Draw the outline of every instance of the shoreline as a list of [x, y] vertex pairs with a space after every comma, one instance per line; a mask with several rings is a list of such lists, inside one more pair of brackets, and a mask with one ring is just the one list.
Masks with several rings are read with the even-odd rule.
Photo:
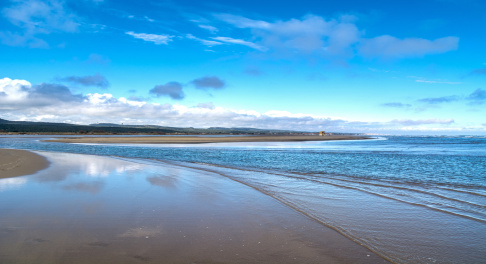
[[[310, 217], [344, 235], [392, 262], [434, 262], [477, 263], [485, 261], [480, 253], [484, 243], [479, 231], [484, 229], [484, 213], [459, 202], [479, 203], [484, 200], [479, 194], [484, 188], [477, 161], [486, 155], [479, 139], [479, 145], [471, 144], [467, 149], [449, 143], [478, 142], [476, 138], [432, 139], [431, 137], [393, 138], [381, 142], [373, 141], [326, 142], [321, 143], [268, 143], [268, 145], [303, 147], [304, 145], [316, 146], [323, 151], [288, 151], [279, 150], [239, 152], [230, 146], [247, 146], [249, 143], [220, 143], [233, 149], [221, 155], [216, 155], [221, 145], [130, 145], [40, 143], [38, 138], [27, 140], [19, 137], [18, 142], [23, 142], [24, 148], [41, 150], [32, 152], [47, 157], [51, 163], [51, 167], [30, 176], [0, 179], [0, 194], [5, 199], [0, 204], [5, 220], [11, 215], [11, 220], [41, 217], [38, 213], [62, 207], [64, 212], [68, 210], [68, 219], [64, 213], [37, 224], [40, 229], [47, 229], [45, 224], [64, 219], [67, 234], [74, 225], [114, 228], [108, 223], [123, 223], [119, 219], [132, 220], [127, 227], [112, 232], [110, 236], [97, 237], [88, 233], [90, 241], [78, 241], [71, 249], [85, 248], [88, 255], [94, 252], [89, 247], [118, 250], [122, 244], [112, 244], [120, 236], [135, 235], [135, 227], [149, 234], [152, 229], [145, 230], [144, 227], [155, 228], [159, 235], [176, 237], [174, 221], [185, 222], [185, 219], [208, 214], [205, 222], [212, 225], [211, 231], [203, 234], [215, 236], [214, 231], [254, 213], [254, 220], [260, 223], [260, 211], [255, 207], [261, 201], [252, 195], [243, 195], [254, 202], [242, 207], [240, 201], [220, 211], [211, 211], [223, 203], [229, 203], [234, 193], [232, 190], [244, 191], [243, 186], [231, 188], [206, 173], [216, 174], [238, 181], [311, 216]], [[358, 170], [356, 176], [361, 175], [362, 169], [379, 175], [402, 176], [402, 172], [415, 174], [399, 180], [389, 181], [388, 178], [356, 181], [355, 174], [314, 176], [322, 164], [327, 171]], [[30, 239], [26, 231], [19, 241], [4, 237], [6, 245], [59, 240], [46, 233], [34, 235]], [[447, 188], [444, 188], [444, 178], [437, 178], [435, 171], [448, 171], [452, 167], [451, 176], [462, 175], [466, 171], [472, 178], [467, 180], [472, 185], [461, 185], [462, 179], [450, 178], [453, 187], [447, 180]], [[19, 145], [16, 138], [0, 138], [4, 148], [14, 148]], [[237, 226], [221, 231], [217, 241], [224, 241], [229, 233], [235, 242], [234, 231]], [[0, 229], [0, 234], [10, 234], [19, 224], [14, 221]], [[166, 168], [144, 168], [145, 165], [157, 162], [174, 164]], [[267, 235], [267, 229], [264, 232], [254, 232], [254, 227], [240, 227], [241, 231], [253, 230], [253, 235]], [[320, 247], [339, 256], [343, 253], [342, 248], [335, 251], [326, 245]], [[158, 257], [158, 252], [132, 255], [145, 258]], [[362, 150], [362, 145], [369, 146], [365, 155], [356, 155], [354, 150]], [[441, 158], [449, 156], [449, 147], [454, 157], [463, 157], [454, 161]], [[372, 157], [377, 166], [363, 168]], [[17, 255], [6, 248], [5, 251], [15, 257], [30, 249], [20, 250]], [[130, 165], [103, 158], [113, 156], [116, 160], [131, 162]], [[276, 160], [283, 170], [271, 165], [260, 167]], [[415, 155], [417, 152], [431, 151], [437, 155]], [[425, 195], [430, 198], [417, 203], [409, 203]], [[390, 150], [399, 150], [398, 155], [382, 155]], [[162, 241], [167, 247], [177, 246], [174, 241]], [[299, 163], [289, 168], [287, 164], [299, 157]], [[423, 147], [405, 151], [403, 146]], [[198, 171], [183, 169], [175, 166], [192, 167]], [[282, 214], [271, 213], [271, 221], [276, 222], [275, 216]], [[221, 213], [229, 216], [231, 219], [221, 220]], [[128, 249], [134, 245], [131, 242], [123, 243]], [[84, 152], [87, 155], [80, 156], [69, 153]], [[193, 242], [193, 250], [202, 250]], [[214, 161], [221, 158], [231, 163]], [[248, 251], [251, 256], [255, 255], [255, 249]], [[301, 157], [302, 152], [309, 152], [310, 155]], [[79, 219], [76, 223], [69, 222], [70, 219]], [[337, 244], [328, 237], [329, 244]], [[235, 247], [222, 248], [224, 252]], [[243, 213], [235, 218], [233, 213]], [[440, 191], [441, 197], [433, 196]], [[183, 219], [174, 215], [179, 212]], [[321, 152], [330, 155], [315, 155]], [[102, 226], [99, 220], [107, 221]], [[307, 230], [303, 234], [315, 233]], [[122, 214], [120, 210], [130, 210]], [[277, 240], [277, 245], [285, 240]], [[190, 158], [181, 155], [191, 154]], [[299, 172], [312, 172], [308, 175]], [[72, 215], [76, 211], [79, 217]]]
[[46, 158], [42, 156], [26, 150], [10, 149], [0, 149], [0, 179], [29, 175], [33, 174], [48, 167], [50, 163]]
[[362, 136], [334, 135], [328, 135], [324, 136], [226, 136], [218, 137], [196, 136], [152, 136], [116, 137], [84, 137], [62, 138], [50, 140], [45, 140], [45, 142], [76, 143], [101, 144], [193, 144], [216, 143], [226, 143], [249, 142], [291, 142], [314, 141], [324, 141], [347, 140], [360, 140], [371, 139], [370, 137]]

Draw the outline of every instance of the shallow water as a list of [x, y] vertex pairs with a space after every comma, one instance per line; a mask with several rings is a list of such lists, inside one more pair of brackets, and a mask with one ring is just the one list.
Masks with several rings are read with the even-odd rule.
[[[52, 162], [50, 167], [32, 175], [0, 180], [0, 263], [202, 263], [386, 263], [383, 259], [334, 231], [305, 217], [275, 200], [257, 191], [214, 173], [197, 169], [191, 169], [161, 162], [50, 152], [39, 152]], [[342, 255], [342, 250], [350, 253]]]
[[486, 261], [486, 146], [486, 137], [465, 137], [383, 137], [375, 140], [361, 141], [279, 143], [238, 143], [186, 145], [88, 145], [38, 142], [36, 138], [28, 137], [13, 140], [0, 138], [0, 147], [42, 150], [168, 160], [180, 165], [213, 171], [249, 185], [280, 200], [295, 209], [337, 230], [394, 262], [405, 263], [480, 263]]

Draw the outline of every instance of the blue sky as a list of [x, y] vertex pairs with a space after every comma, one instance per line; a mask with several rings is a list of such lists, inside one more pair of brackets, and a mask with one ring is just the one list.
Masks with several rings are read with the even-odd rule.
[[128, 1], [88, 0], [68, 1], [13, 0], [0, 2], [0, 118], [12, 120], [27, 120], [86, 124], [103, 122], [193, 127], [251, 127], [319, 131], [406, 134], [486, 134], [486, 58], [483, 53], [486, 42], [486, 2], [478, 0], [374, 1], [183, 1]]

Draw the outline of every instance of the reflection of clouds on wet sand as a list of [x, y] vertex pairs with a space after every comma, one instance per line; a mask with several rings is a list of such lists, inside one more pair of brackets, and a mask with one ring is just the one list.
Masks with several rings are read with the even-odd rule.
[[181, 172], [180, 168], [176, 168], [172, 166], [168, 166], [165, 162], [164, 165], [164, 170], [163, 171], [164, 175], [160, 175], [160, 171], [155, 175], [146, 178], [146, 179], [151, 185], [166, 188], [176, 188], [179, 180], [178, 180], [181, 176]]
[[[132, 162], [128, 162], [114, 158], [108, 157], [89, 155], [70, 154], [64, 153], [57, 153], [43, 152], [41, 154], [47, 157], [53, 164], [49, 169], [37, 174], [33, 177], [37, 182], [58, 182], [65, 181], [68, 177], [75, 176], [84, 176], [99, 178], [108, 177], [114, 173], [121, 174], [131, 174], [143, 169], [145, 165]], [[87, 186], [79, 185], [78, 188], [85, 188]]]
[[35, 181], [43, 183], [46, 182], [60, 182], [66, 180], [68, 174], [64, 172], [52, 172], [52, 170], [47, 170], [47, 171], [37, 174], [32, 177]]
[[121, 173], [132, 172], [138, 170], [140, 170], [143, 165], [134, 163], [120, 163], [120, 160], [114, 159], [104, 159], [101, 163], [98, 158], [100, 157], [88, 156], [90, 158], [86, 161], [86, 165], [83, 168], [84, 173], [88, 176], [93, 177], [105, 177], [109, 176], [112, 172]]
[[83, 192], [87, 192], [92, 194], [96, 194], [100, 192], [106, 184], [102, 181], [96, 181], [94, 182], [80, 182], [68, 185], [62, 187], [62, 189], [67, 190], [73, 190]]
[[176, 186], [177, 181], [175, 178], [168, 176], [151, 176], [153, 177], [148, 177], [146, 178], [147, 180], [151, 185], [158, 186], [165, 188], [175, 188]]
[[0, 179], [0, 192], [3, 191], [10, 189], [15, 189], [19, 188], [26, 183], [27, 183], [27, 179], [24, 177], [19, 177], [15, 178], [10, 178]]
[[118, 236], [122, 237], [139, 238], [147, 238], [157, 236], [163, 233], [161, 228], [153, 228], [141, 227], [139, 228], [133, 228], [129, 229], [125, 232], [122, 234]]

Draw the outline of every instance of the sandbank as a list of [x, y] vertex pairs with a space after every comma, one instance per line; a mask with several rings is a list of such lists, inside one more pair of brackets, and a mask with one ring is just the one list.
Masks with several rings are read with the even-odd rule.
[[44, 157], [28, 151], [23, 150], [11, 149], [0, 149], [0, 179], [20, 176], [32, 174], [49, 166], [48, 160]]
[[308, 136], [306, 135], [302, 136], [297, 136], [223, 136], [219, 137], [197, 136], [145, 136], [123, 137], [83, 137], [63, 138], [46, 141], [51, 142], [76, 143], [126, 144], [190, 144], [213, 143], [249, 142], [288, 142], [311, 141], [347, 140], [354, 140], [369, 139], [369, 137], [360, 136], [338, 135], [315, 136], [313, 135]]

